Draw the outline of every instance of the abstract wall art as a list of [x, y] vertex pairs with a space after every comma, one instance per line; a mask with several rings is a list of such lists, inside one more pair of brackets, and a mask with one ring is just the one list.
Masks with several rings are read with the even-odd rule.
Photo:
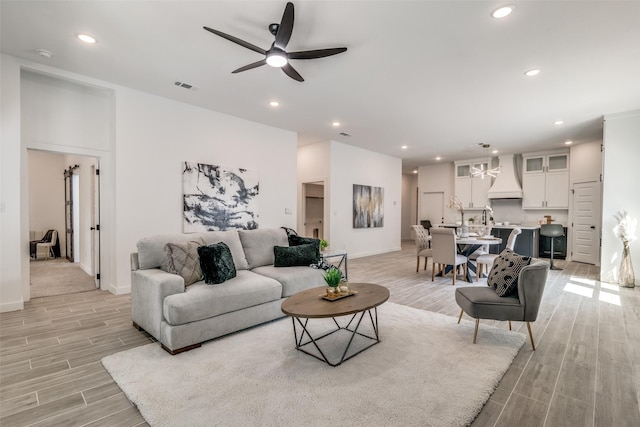
[[195, 232], [234, 229], [258, 229], [258, 203], [259, 185], [257, 173], [249, 170], [238, 168], [229, 168], [220, 166], [189, 162], [184, 162], [183, 175], [183, 232], [188, 233]]
[[366, 228], [383, 227], [384, 219], [384, 188], [354, 184], [353, 187], [353, 228]]

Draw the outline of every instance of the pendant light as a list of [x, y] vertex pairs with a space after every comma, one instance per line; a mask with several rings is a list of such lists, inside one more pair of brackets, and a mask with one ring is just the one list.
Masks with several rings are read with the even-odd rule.
[[480, 167], [478, 168], [474, 166], [472, 168], [471, 175], [472, 177], [484, 179], [486, 175], [495, 178], [500, 172], [500, 166], [491, 169], [491, 159], [489, 155], [490, 144], [479, 143], [482, 147], [484, 149], [487, 168], [484, 167], [485, 163], [483, 162], [480, 163]]

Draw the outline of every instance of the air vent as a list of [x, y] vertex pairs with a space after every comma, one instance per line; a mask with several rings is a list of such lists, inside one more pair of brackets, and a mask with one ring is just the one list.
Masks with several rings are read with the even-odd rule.
[[184, 82], [177, 81], [173, 84], [179, 87], [184, 88], [188, 90], [197, 90], [198, 88], [197, 86]]
[[339, 135], [346, 137], [351, 137], [351, 135], [345, 132], [340, 132]]

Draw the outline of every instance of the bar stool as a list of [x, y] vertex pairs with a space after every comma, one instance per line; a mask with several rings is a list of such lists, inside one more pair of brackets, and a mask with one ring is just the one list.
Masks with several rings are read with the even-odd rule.
[[550, 270], [562, 270], [562, 268], [554, 267], [553, 261], [554, 251], [554, 238], [564, 236], [564, 227], [560, 224], [542, 224], [540, 230], [540, 235], [550, 238], [551, 245], [550, 264]]

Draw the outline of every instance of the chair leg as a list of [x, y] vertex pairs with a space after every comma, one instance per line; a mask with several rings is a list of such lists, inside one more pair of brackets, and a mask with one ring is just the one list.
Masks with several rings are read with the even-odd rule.
[[510, 332], [512, 329], [512, 324], [510, 320], [508, 321], [509, 327]]
[[436, 264], [433, 260], [432, 263], [432, 282], [434, 281], [435, 271], [435, 264]]
[[458, 266], [454, 266], [453, 270], [452, 271], [453, 275], [452, 280], [452, 286], [455, 286], [455, 281], [458, 270]]
[[428, 258], [429, 257], [425, 257], [424, 269], [425, 271], [427, 270]]
[[479, 325], [479, 319], [476, 319], [475, 322], [475, 327], [473, 340], [473, 344], [476, 344], [477, 338], [478, 329]]
[[476, 281], [479, 282], [479, 280], [482, 276], [482, 272], [483, 266], [481, 263], [477, 263], [476, 268]]
[[420, 258], [421, 257], [417, 256], [416, 272], [420, 271], [419, 270]]
[[462, 310], [461, 310], [458, 321], [458, 324], [460, 324], [462, 316], [463, 316], [464, 311]]
[[531, 329], [530, 324], [529, 322], [526, 322], [529, 335], [530, 340], [531, 342], [532, 348], [535, 352], [535, 347], [534, 340], [533, 338]]

